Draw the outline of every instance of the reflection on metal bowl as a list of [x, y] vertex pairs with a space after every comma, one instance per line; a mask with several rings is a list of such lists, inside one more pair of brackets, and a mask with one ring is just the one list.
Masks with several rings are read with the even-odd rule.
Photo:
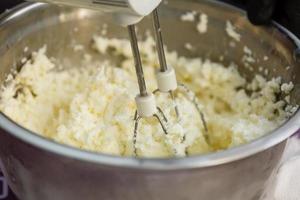
[[[279, 162], [286, 143], [286, 139], [298, 130], [300, 123], [300, 114], [298, 111], [289, 121], [271, 133], [248, 144], [220, 152], [185, 158], [159, 159], [146, 159], [124, 158], [87, 152], [62, 145], [45, 139], [17, 125], [1, 114], [0, 119], [0, 157], [3, 164], [3, 171], [12, 189], [20, 199], [29, 200], [53, 200], [110, 199], [117, 200], [162, 199], [166, 200], [181, 199], [191, 200], [196, 199], [225, 200], [255, 200], [259, 198], [267, 180]], [[171, 50], [177, 49], [178, 53], [187, 56], [197, 56], [206, 57], [212, 60], [218, 60], [220, 55], [224, 54], [223, 64], [235, 62], [242, 74], [249, 78], [260, 71], [256, 68], [251, 72], [242, 67], [241, 59], [244, 45], [249, 46], [257, 55], [267, 55], [270, 59], [263, 65], [270, 70], [269, 77], [280, 76], [286, 81], [294, 81], [295, 87], [291, 99], [293, 103], [299, 103], [299, 91], [300, 71], [297, 53], [299, 42], [293, 35], [279, 25], [274, 23], [272, 27], [254, 27], [247, 20], [243, 12], [233, 7], [211, 1], [177, 0], [169, 0], [168, 4], [163, 6], [161, 20], [164, 28], [165, 42]], [[67, 59], [74, 63], [79, 62], [81, 58], [75, 56], [70, 44], [72, 40], [76, 40], [81, 44], [88, 46], [93, 33], [100, 33], [102, 24], [111, 24], [111, 16], [87, 10], [52, 6], [45, 4], [30, 4], [26, 3], [1, 16], [0, 21], [0, 79], [2, 83], [12, 66], [16, 67], [23, 56], [27, 56], [23, 49], [27, 47], [32, 50], [36, 50], [45, 44], [48, 44], [48, 54], [61, 60]], [[199, 37], [194, 25], [179, 21], [180, 16], [190, 10], [205, 12], [210, 18], [210, 33]], [[243, 40], [236, 44], [236, 48], [228, 48], [230, 38], [224, 36], [224, 29], [227, 19], [234, 21], [243, 36]], [[111, 25], [108, 33], [108, 37], [127, 37], [126, 29]], [[139, 26], [139, 33], [145, 32], [151, 25], [151, 21], [147, 18]], [[197, 51], [190, 52], [181, 47], [187, 42], [194, 44]], [[70, 31], [75, 27], [79, 28], [77, 33]], [[179, 31], [183, 37], [173, 34]], [[285, 66], [291, 66], [290, 71], [286, 70]]]

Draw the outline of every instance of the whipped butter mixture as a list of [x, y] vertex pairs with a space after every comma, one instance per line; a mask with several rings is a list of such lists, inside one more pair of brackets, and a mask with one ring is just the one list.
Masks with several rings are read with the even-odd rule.
[[[108, 61], [91, 61], [90, 56], [86, 55], [87, 60], [85, 65], [63, 70], [47, 57], [46, 47], [41, 49], [33, 54], [30, 60], [25, 63], [19, 72], [9, 76], [6, 83], [1, 92], [0, 110], [13, 120], [31, 131], [58, 142], [82, 149], [110, 154], [126, 156], [134, 156], [133, 132], [134, 128], [133, 118], [136, 109], [134, 99], [138, 89], [129, 41], [120, 39], [108, 39], [104, 37], [94, 37], [94, 48], [101, 54], [111, 54], [117, 57], [120, 62], [114, 64]], [[258, 74], [252, 81], [247, 83], [234, 65], [227, 66], [198, 58], [184, 58], [170, 51], [166, 52], [168, 63], [174, 67], [180, 82], [184, 83], [197, 94], [200, 106], [205, 115], [208, 126], [208, 141], [204, 136], [205, 132], [199, 116], [192, 103], [179, 93], [177, 101], [180, 110], [181, 118], [176, 119], [174, 109], [174, 105], [167, 95], [161, 94], [156, 96], [157, 102], [164, 112], [169, 120], [166, 124], [169, 134], [165, 135], [157, 121], [153, 119], [143, 119], [140, 124], [135, 147], [139, 157], [161, 157], [184, 156], [204, 153], [221, 150], [249, 142], [270, 132], [282, 124], [297, 108], [289, 105], [289, 94], [293, 87], [293, 83], [282, 83], [280, 78], [274, 78], [268, 81]], [[158, 67], [154, 40], [149, 36], [140, 46], [147, 86], [149, 91], [156, 90], [155, 71]], [[277, 98], [282, 92], [283, 100]]]

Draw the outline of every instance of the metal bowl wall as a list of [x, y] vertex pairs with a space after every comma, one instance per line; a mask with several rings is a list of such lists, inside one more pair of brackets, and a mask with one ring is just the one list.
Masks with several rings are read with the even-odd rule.
[[[256, 200], [261, 196], [264, 185], [280, 160], [287, 138], [299, 128], [300, 120], [299, 111], [285, 124], [273, 132], [248, 144], [221, 152], [187, 158], [151, 159], [124, 158], [87, 152], [62, 145], [45, 139], [15, 124], [8, 118], [1, 113], [0, 118], [0, 149], [1, 167], [9, 181], [10, 186], [21, 200], [77, 200], [88, 199], [137, 200], [141, 199], [152, 200], [162, 199], [167, 200], [182, 199], [189, 200], [207, 199], [214, 200]], [[161, 9], [161, 18], [165, 41], [169, 49], [178, 51], [179, 54], [191, 57], [203, 57], [220, 62], [220, 55], [224, 56], [223, 64], [228, 65], [231, 61], [237, 64], [242, 74], [251, 79], [261, 66], [269, 70], [268, 78], [281, 75], [284, 81], [293, 81], [296, 85], [291, 97], [293, 103], [299, 102], [299, 86], [300, 76], [298, 56], [297, 52], [299, 41], [285, 29], [275, 24], [271, 27], [254, 27], [247, 20], [243, 12], [227, 5], [211, 1], [181, 0], [169, 0], [167, 5], [163, 5]], [[106, 14], [81, 9], [51, 6], [46, 4], [24, 4], [1, 16], [0, 22], [0, 79], [2, 83], [13, 67], [17, 69], [20, 65], [19, 61], [30, 52], [38, 49], [46, 44], [49, 56], [57, 58], [65, 66], [75, 66], [82, 61], [81, 55], [75, 52], [71, 44], [75, 41], [84, 45], [95, 59], [104, 59], [89, 49], [92, 36], [97, 33], [101, 33], [102, 24], [108, 24], [108, 37], [127, 37], [126, 29], [112, 24], [112, 17]], [[196, 23], [180, 21], [180, 16], [190, 9], [206, 13], [209, 17], [208, 33], [200, 35], [196, 30]], [[242, 58], [245, 45], [252, 50], [258, 61], [253, 65], [254, 71], [250, 71], [243, 67]], [[225, 34], [226, 20], [230, 20], [236, 26], [242, 37], [240, 42], [236, 42]], [[146, 30], [151, 30], [151, 22], [148, 18], [139, 25], [139, 31], [141, 38]], [[183, 47], [188, 42], [195, 46], [195, 51], [188, 51]], [[25, 47], [29, 47], [29, 52], [23, 52]], [[264, 60], [263, 56], [269, 56], [268, 62]], [[235, 46], [231, 48], [233, 41]]]

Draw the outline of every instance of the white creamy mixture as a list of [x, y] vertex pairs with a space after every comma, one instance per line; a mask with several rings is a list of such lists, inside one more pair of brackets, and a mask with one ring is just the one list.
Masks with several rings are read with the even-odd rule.
[[[58, 142], [87, 150], [117, 155], [128, 156], [134, 155], [133, 136], [133, 118], [135, 111], [134, 97], [138, 92], [130, 44], [127, 40], [115, 39], [107, 39], [103, 37], [94, 37], [94, 48], [101, 54], [109, 53], [121, 58], [121, 62], [116, 66], [109, 62], [90, 62], [83, 67], [61, 70], [46, 56], [46, 48], [41, 49], [32, 56], [15, 76], [10, 75], [6, 85], [1, 92], [0, 109], [13, 120], [32, 131]], [[275, 78], [269, 81], [258, 75], [249, 83], [238, 73], [236, 66], [232, 65], [226, 67], [220, 64], [198, 58], [187, 58], [178, 56], [176, 52], [166, 52], [168, 61], [176, 71], [179, 81], [184, 83], [196, 93], [207, 121], [209, 132], [209, 143], [205, 140], [203, 127], [193, 104], [180, 95], [177, 101], [182, 118], [179, 122], [175, 116], [172, 102], [166, 95], [157, 95], [157, 101], [169, 120], [167, 124], [169, 134], [165, 135], [156, 120], [152, 119], [142, 120], [138, 133], [136, 145], [138, 156], [145, 157], [163, 157], [192, 155], [221, 150], [249, 142], [273, 130], [286, 120], [297, 108], [289, 105], [286, 101], [277, 99], [278, 94], [283, 91], [285, 99], [289, 99], [289, 94], [293, 87], [292, 83], [282, 84], [280, 78]], [[139, 44], [143, 61], [148, 91], [156, 90], [155, 71], [158, 66], [155, 48], [155, 41], [150, 37]]]
[[236, 31], [236, 27], [234, 26], [233, 25], [230, 21], [227, 20], [226, 23], [226, 29], [225, 29], [228, 36], [230, 37], [238, 42], [241, 40], [241, 35]]
[[196, 27], [198, 32], [201, 34], [205, 33], [207, 32], [208, 24], [208, 16], [206, 14], [202, 13], [203, 14], [200, 14], [199, 18], [199, 22]]

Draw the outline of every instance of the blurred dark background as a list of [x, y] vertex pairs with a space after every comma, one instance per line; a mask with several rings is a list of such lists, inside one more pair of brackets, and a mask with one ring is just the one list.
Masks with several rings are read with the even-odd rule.
[[0, 9], [1, 13], [7, 9], [8, 9], [18, 4], [24, 2], [20, 0], [0, 0]]

